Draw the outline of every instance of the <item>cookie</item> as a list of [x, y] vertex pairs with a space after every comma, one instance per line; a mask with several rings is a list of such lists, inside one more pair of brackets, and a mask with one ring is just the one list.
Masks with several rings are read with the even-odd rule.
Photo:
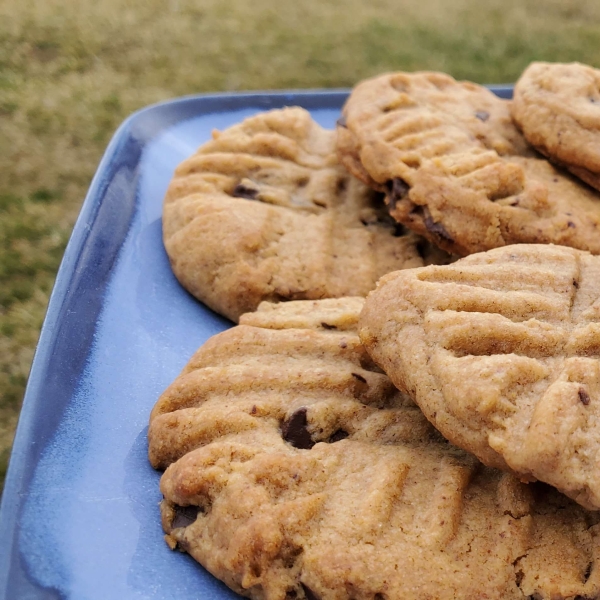
[[287, 108], [254, 116], [222, 132], [215, 132], [212, 139], [178, 167], [166, 194], [163, 217], [164, 242], [174, 273], [185, 288], [213, 309], [235, 321], [245, 312], [254, 310], [262, 300], [314, 299], [352, 295], [365, 296], [380, 276], [393, 270], [424, 265], [439, 256], [424, 240], [405, 230], [389, 217], [381, 197], [348, 174], [336, 158], [334, 132], [323, 129], [302, 108]]
[[499, 98], [488, 89], [471, 82], [460, 82], [443, 73], [431, 72], [404, 73], [398, 72], [381, 75], [361, 82], [354, 88], [343, 109], [341, 118], [338, 122], [338, 151], [342, 162], [356, 177], [384, 192], [389, 181], [396, 176], [408, 183], [424, 161], [449, 154], [458, 154], [464, 152], [492, 150], [500, 155], [532, 155], [528, 145], [512, 121], [510, 113], [510, 102]]
[[523, 485], [512, 475], [482, 466], [475, 458], [446, 442], [405, 395], [399, 392], [372, 362], [357, 338], [356, 325], [363, 299], [338, 299], [261, 305], [257, 313], [242, 316], [240, 325], [207, 341], [154, 408], [149, 434], [152, 464], [163, 469], [161, 514], [168, 545], [188, 553], [234, 590], [257, 600], [428, 599], [484, 598], [497, 599], [596, 597], [600, 592], [599, 513], [588, 512], [547, 485]]
[[400, 388], [407, 391], [446, 438], [477, 456], [484, 464], [515, 472], [521, 480], [537, 479], [551, 484], [588, 509], [600, 509], [600, 428], [600, 258], [571, 248], [548, 245], [515, 245], [466, 257], [449, 266], [417, 269], [384, 277], [368, 299], [361, 320], [360, 337], [374, 359]]
[[515, 243], [555, 243], [600, 253], [600, 195], [532, 154], [509, 118], [509, 103], [494, 96], [487, 90], [473, 84], [459, 83], [446, 75], [422, 74], [398, 74], [388, 75], [362, 83], [353, 91], [344, 109], [344, 116], [339, 128], [338, 148], [346, 167], [369, 184], [386, 191], [390, 213], [395, 219], [449, 252], [465, 255]]
[[571, 172], [596, 189], [600, 189], [600, 70], [578, 63], [570, 64], [534, 62], [523, 73], [515, 85], [514, 98], [511, 109], [513, 118], [522, 130], [528, 142], [551, 160], [567, 167]]

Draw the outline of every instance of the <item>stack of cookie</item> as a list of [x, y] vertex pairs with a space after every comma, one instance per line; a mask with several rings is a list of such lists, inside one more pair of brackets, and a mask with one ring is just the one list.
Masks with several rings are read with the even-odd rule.
[[[322, 130], [303, 109], [291, 108], [259, 115], [218, 134], [178, 169], [165, 199], [164, 240], [177, 278], [199, 299], [240, 324], [208, 340], [160, 398], [151, 415], [149, 449], [152, 465], [162, 470], [162, 521], [168, 545], [187, 552], [238, 593], [260, 600], [479, 598], [583, 599], [600, 597], [600, 282], [599, 193], [539, 156], [537, 150], [594, 186], [600, 174], [592, 126], [600, 111], [599, 72], [582, 65], [531, 65], [517, 85], [513, 104], [498, 98], [484, 88], [437, 73], [390, 74], [359, 83], [346, 103], [336, 133]], [[561, 77], [582, 93], [571, 105], [562, 96]], [[589, 130], [578, 146], [572, 126]]]

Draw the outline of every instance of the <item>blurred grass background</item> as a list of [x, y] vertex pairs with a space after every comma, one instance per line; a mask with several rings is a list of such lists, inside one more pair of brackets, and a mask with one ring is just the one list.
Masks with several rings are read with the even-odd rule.
[[531, 60], [567, 61], [576, 60], [600, 67], [600, 2], [596, 0], [383, 0], [305, 0], [256, 0], [252, 2], [219, 0], [0, 0], [0, 485], [3, 480], [29, 368], [57, 268], [92, 175], [115, 128], [131, 112], [147, 104], [185, 94], [214, 91], [283, 88], [349, 87], [362, 78], [389, 70], [442, 70], [456, 77], [483, 83], [513, 82]]

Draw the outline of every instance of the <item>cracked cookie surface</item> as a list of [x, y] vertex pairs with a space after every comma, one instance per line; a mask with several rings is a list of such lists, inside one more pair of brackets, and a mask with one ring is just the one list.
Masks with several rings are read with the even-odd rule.
[[356, 335], [357, 321], [364, 299], [348, 299], [262, 304], [257, 312], [242, 316], [240, 325], [214, 337], [202, 346], [154, 407], [149, 431], [150, 455], [153, 466], [167, 469], [161, 479], [163, 526], [170, 546], [187, 552], [236, 591], [257, 600], [444, 599], [474, 598], [502, 599], [595, 597], [600, 591], [599, 513], [588, 512], [549, 486], [521, 484], [513, 475], [482, 466], [475, 458], [445, 441], [406, 395], [400, 393], [372, 362]]
[[343, 117], [338, 128], [338, 151], [344, 166], [371, 186], [384, 191], [391, 215], [397, 220], [449, 252], [465, 255], [515, 243], [556, 243], [600, 253], [600, 194], [536, 157], [510, 119], [509, 102], [495, 97], [489, 90], [436, 73], [395, 73], [363, 82], [354, 89], [343, 110]]
[[514, 98], [511, 109], [513, 117], [530, 143], [551, 160], [558, 162], [594, 188], [600, 189], [600, 70], [578, 63], [554, 63], [534, 62], [525, 70], [515, 85]]
[[215, 132], [212, 139], [178, 167], [166, 195], [163, 214], [163, 238], [174, 273], [185, 288], [213, 309], [235, 321], [245, 312], [254, 310], [263, 299], [272, 301], [366, 295], [381, 275], [394, 270], [438, 262], [443, 253], [431, 248], [425, 240], [403, 229], [387, 213], [382, 197], [351, 176], [339, 164], [336, 156], [334, 132], [323, 129], [302, 108], [287, 108], [257, 115], [222, 132]]
[[554, 486], [589, 509], [600, 509], [600, 427], [600, 258], [571, 248], [548, 245], [515, 245], [466, 257], [447, 267], [423, 268], [385, 276], [368, 299], [361, 319], [360, 336], [370, 354], [400, 388], [408, 392], [445, 437], [474, 454], [487, 465], [512, 471], [524, 480], [540, 479]]

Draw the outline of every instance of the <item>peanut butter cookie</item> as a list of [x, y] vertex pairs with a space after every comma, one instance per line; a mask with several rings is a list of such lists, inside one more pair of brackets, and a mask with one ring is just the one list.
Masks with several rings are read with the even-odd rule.
[[600, 189], [600, 70], [578, 63], [567, 64], [534, 62], [525, 70], [515, 86], [512, 113], [514, 119], [532, 145], [551, 160], [567, 167], [571, 172], [596, 189]]
[[535, 156], [510, 120], [509, 102], [495, 97], [489, 90], [436, 73], [395, 73], [358, 84], [348, 100], [338, 130], [338, 150], [344, 165], [369, 185], [385, 191], [390, 213], [395, 219], [449, 252], [465, 255], [515, 243], [555, 243], [600, 253], [600, 195]]
[[257, 115], [222, 132], [215, 132], [212, 139], [178, 167], [165, 198], [163, 220], [164, 243], [176, 277], [192, 294], [218, 312], [236, 321], [242, 313], [255, 309], [262, 300], [313, 299], [351, 295], [366, 295], [381, 275], [394, 270], [426, 264], [440, 254], [427, 247], [427, 242], [402, 228], [388, 214], [381, 197], [348, 174], [337, 162], [334, 132], [322, 129], [303, 108], [288, 108]]
[[588, 509], [600, 509], [600, 427], [600, 258], [571, 248], [549, 245], [514, 245], [466, 257], [449, 266], [421, 268], [384, 277], [368, 299], [361, 318], [360, 337], [370, 354], [398, 387], [411, 395], [427, 417], [448, 440], [475, 454], [486, 465], [513, 471], [522, 481], [538, 479], [551, 484]]
[[600, 593], [599, 513], [590, 513], [546, 485], [523, 485], [512, 475], [482, 466], [475, 458], [446, 442], [408, 398], [393, 387], [389, 379], [376, 368], [357, 339], [356, 326], [362, 298], [262, 304], [257, 312], [242, 316], [240, 325], [208, 340], [154, 407], [149, 435], [152, 465], [166, 470], [161, 480], [163, 525], [169, 546], [187, 552], [234, 590], [257, 600], [428, 599], [486, 598], [493, 600], [592, 598]]

